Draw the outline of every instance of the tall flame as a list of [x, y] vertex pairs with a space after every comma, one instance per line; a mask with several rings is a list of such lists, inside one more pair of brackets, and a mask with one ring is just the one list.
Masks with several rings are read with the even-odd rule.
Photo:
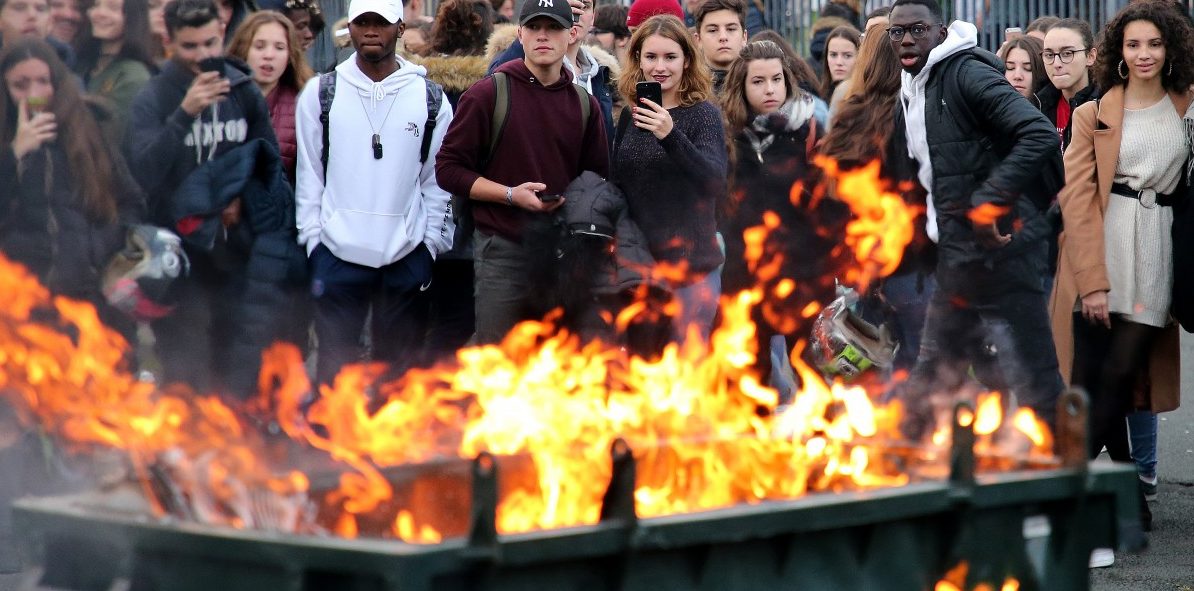
[[[777, 410], [778, 393], [753, 372], [757, 351], [752, 309], [767, 299], [790, 299], [799, 286], [779, 274], [782, 253], [768, 253], [763, 240], [781, 224], [770, 214], [745, 236], [750, 264], [765, 284], [721, 298], [721, 322], [707, 343], [671, 344], [656, 359], [641, 358], [600, 342], [586, 342], [546, 321], [519, 323], [500, 344], [461, 349], [454, 363], [410, 371], [398, 382], [386, 382], [381, 364], [349, 365], [314, 397], [299, 352], [287, 344], [264, 351], [258, 398], [244, 407], [177, 387], [163, 389], [135, 380], [123, 363], [128, 345], [101, 324], [91, 306], [52, 296], [22, 269], [0, 257], [0, 288], [10, 302], [0, 313], [0, 392], [29, 420], [78, 447], [110, 447], [124, 450], [155, 511], [213, 524], [304, 532], [328, 530], [340, 536], [379, 535], [432, 544], [455, 532], [443, 512], [460, 496], [450, 470], [433, 467], [488, 451], [502, 466], [497, 527], [504, 533], [596, 523], [611, 470], [609, 449], [620, 438], [634, 450], [638, 473], [634, 494], [638, 515], [648, 517], [796, 497], [814, 491], [852, 490], [908, 483], [908, 446], [900, 433], [901, 405], [876, 403], [878, 393], [827, 381], [793, 355], [801, 386], [788, 407]], [[910, 237], [915, 212], [878, 177], [878, 164], [843, 172], [830, 160], [817, 161], [837, 181], [836, 195], [855, 213], [844, 237], [853, 262], [839, 272], [847, 282], [859, 286], [894, 270]], [[980, 399], [974, 426], [995, 446], [1013, 428], [1034, 452], [1047, 453], [1051, 435], [1027, 410], [1020, 410], [1006, 426], [1000, 397]], [[276, 459], [259, 426], [272, 421], [307, 453], [325, 460], [304, 472]], [[426, 465], [429, 476], [408, 487], [390, 470]], [[825, 302], [799, 302], [792, 313], [804, 320], [815, 316]], [[944, 455], [927, 450], [914, 456], [944, 465]], [[618, 316], [619, 326], [642, 309]]]

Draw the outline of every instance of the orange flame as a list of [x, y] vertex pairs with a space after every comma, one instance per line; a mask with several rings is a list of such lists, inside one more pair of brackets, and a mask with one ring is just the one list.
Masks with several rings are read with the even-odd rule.
[[998, 205], [991, 203], [983, 203], [969, 211], [967, 215], [974, 224], [983, 225], [987, 225], [994, 224], [998, 219], [1011, 211], [1010, 206]]
[[[91, 306], [52, 297], [20, 268], [0, 258], [0, 287], [10, 300], [0, 315], [0, 392], [30, 419], [78, 446], [108, 446], [128, 451], [139, 481], [158, 514], [178, 513], [205, 523], [303, 532], [329, 530], [340, 536], [387, 535], [418, 543], [435, 543], [457, 532], [451, 515], [441, 515], [452, 482], [403, 489], [388, 469], [493, 454], [502, 468], [496, 526], [504, 533], [596, 523], [611, 472], [609, 448], [618, 437], [628, 442], [637, 462], [635, 497], [637, 514], [648, 517], [797, 497], [806, 493], [901, 485], [909, 482], [906, 453], [889, 445], [900, 441], [901, 405], [878, 405], [863, 387], [827, 383], [795, 353], [792, 360], [802, 386], [786, 409], [776, 409], [778, 394], [754, 374], [756, 340], [751, 311], [769, 296], [791, 299], [801, 286], [780, 275], [782, 257], [764, 260], [766, 234], [780, 228], [780, 218], [771, 213], [745, 235], [750, 266], [763, 284], [722, 298], [721, 323], [707, 343], [672, 344], [656, 359], [637, 358], [600, 342], [585, 343], [548, 321], [519, 323], [500, 344], [462, 349], [453, 364], [409, 372], [399, 382], [384, 382], [381, 365], [349, 366], [311, 402], [311, 386], [296, 348], [279, 344], [264, 352], [258, 399], [245, 408], [176, 388], [161, 390], [135, 380], [122, 364], [126, 344], [100, 324]], [[817, 160], [837, 182], [837, 195], [855, 214], [844, 237], [855, 263], [841, 272], [847, 283], [862, 285], [895, 269], [912, 233], [914, 210], [884, 186], [876, 164], [842, 173], [831, 160]], [[273, 467], [250, 416], [259, 421], [273, 417], [286, 435], [335, 461], [324, 467], [337, 482], [316, 489], [317, 474]], [[1013, 427], [1039, 451], [1049, 442], [1048, 432], [1030, 415], [1016, 413]], [[1003, 409], [996, 400], [980, 404], [976, 421], [991, 439], [1000, 436], [1003, 417], [986, 418], [983, 408]], [[31, 321], [33, 310], [54, 309], [61, 325]], [[824, 302], [799, 302], [792, 315], [814, 317]], [[648, 305], [619, 313], [617, 326], [625, 326]], [[662, 277], [683, 276], [685, 267], [655, 270]]]
[[[970, 568], [966, 561], [962, 561], [957, 565], [948, 571], [945, 575], [934, 587], [934, 591], [962, 591], [966, 589], [965, 582]], [[1004, 579], [999, 591], [1019, 591], [1020, 583], [1016, 578], [1009, 576]], [[993, 585], [986, 582], [981, 582], [972, 587], [973, 591], [994, 591]]]

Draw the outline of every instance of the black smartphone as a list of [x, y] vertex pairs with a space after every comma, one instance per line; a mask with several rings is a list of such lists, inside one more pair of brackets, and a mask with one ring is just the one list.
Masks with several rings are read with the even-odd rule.
[[559, 194], [548, 194], [536, 192], [536, 195], [541, 201], [546, 203], [551, 202], [559, 201], [563, 196]]
[[222, 77], [224, 73], [225, 58], [221, 56], [212, 56], [199, 61], [199, 66], [200, 72], [217, 72]]
[[636, 84], [635, 90], [638, 106], [644, 108], [648, 107], [643, 103], [643, 99], [647, 99], [652, 101], [661, 106], [663, 101], [661, 84], [656, 81], [641, 81]]

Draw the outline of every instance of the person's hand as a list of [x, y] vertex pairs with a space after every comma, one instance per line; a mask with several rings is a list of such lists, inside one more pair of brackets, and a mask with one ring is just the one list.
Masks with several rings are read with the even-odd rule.
[[1010, 235], [1001, 234], [997, 225], [994, 222], [986, 224], [974, 224], [973, 228], [976, 240], [981, 246], [987, 249], [996, 249], [1004, 247], [1011, 242], [1012, 238]]
[[53, 113], [45, 112], [34, 113], [30, 118], [26, 99], [18, 103], [17, 129], [11, 145], [15, 155], [18, 160], [46, 144], [56, 139], [56, 120]]
[[660, 105], [648, 99], [642, 99], [648, 108], [634, 107], [633, 114], [636, 127], [649, 131], [659, 140], [664, 139], [673, 130], [673, 121], [669, 112]]
[[228, 228], [240, 222], [242, 206], [242, 200], [238, 197], [233, 200], [221, 213], [221, 220], [224, 227]]
[[564, 201], [563, 198], [553, 202], [545, 202], [538, 198], [537, 192], [546, 190], [546, 184], [535, 182], [527, 182], [514, 187], [512, 195], [512, 204], [516, 207], [531, 211], [542, 212], [551, 212], [561, 206]]
[[572, 10], [573, 15], [573, 22], [575, 23], [579, 22], [579, 17], [583, 14], [584, 10], [584, 4], [582, 0], [567, 0]]
[[1081, 309], [1083, 317], [1092, 324], [1100, 324], [1109, 329], [1111, 328], [1108, 295], [1108, 291], [1096, 291], [1081, 298]]
[[231, 90], [229, 81], [221, 76], [219, 72], [202, 72], [195, 77], [184, 98], [181, 106], [184, 111], [193, 117], [199, 116], [203, 111], [226, 95]]

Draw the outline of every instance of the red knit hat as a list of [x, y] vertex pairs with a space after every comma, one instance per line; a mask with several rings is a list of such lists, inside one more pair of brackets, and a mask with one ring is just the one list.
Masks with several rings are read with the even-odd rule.
[[626, 23], [628, 27], [637, 27], [651, 17], [658, 15], [672, 15], [684, 21], [684, 14], [677, 0], [634, 0], [629, 10]]

